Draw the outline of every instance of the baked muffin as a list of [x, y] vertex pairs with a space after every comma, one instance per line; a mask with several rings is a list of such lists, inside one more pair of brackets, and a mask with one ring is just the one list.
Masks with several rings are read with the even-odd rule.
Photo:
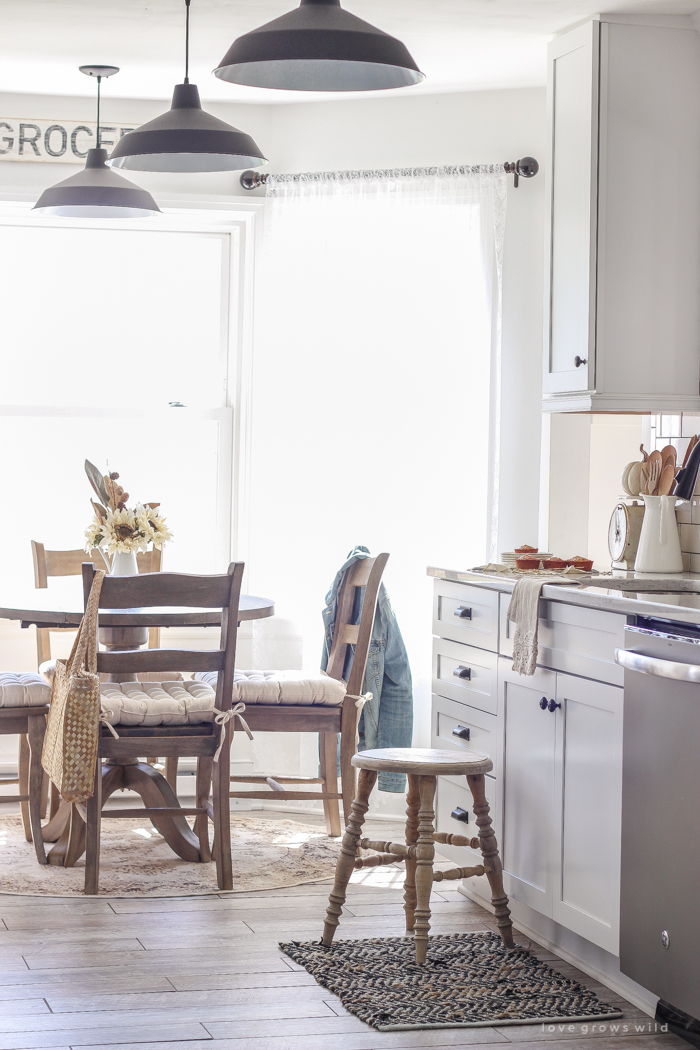
[[574, 567], [585, 572], [591, 572], [593, 565], [593, 560], [585, 558], [582, 556], [575, 556], [566, 560], [567, 566]]
[[559, 570], [566, 568], [567, 564], [565, 560], [557, 557], [551, 557], [544, 560], [543, 565], [544, 569]]
[[539, 569], [541, 561], [537, 556], [530, 555], [516, 556], [516, 569], [523, 571]]
[[514, 553], [517, 555], [529, 555], [538, 553], [538, 548], [527, 545], [522, 546], [517, 548], [516, 547]]

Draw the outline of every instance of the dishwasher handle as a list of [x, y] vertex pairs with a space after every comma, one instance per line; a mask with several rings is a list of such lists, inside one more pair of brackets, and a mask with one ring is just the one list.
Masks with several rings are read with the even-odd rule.
[[648, 656], [628, 649], [615, 649], [615, 662], [619, 665], [628, 670], [674, 680], [700, 684], [700, 665], [690, 664]]

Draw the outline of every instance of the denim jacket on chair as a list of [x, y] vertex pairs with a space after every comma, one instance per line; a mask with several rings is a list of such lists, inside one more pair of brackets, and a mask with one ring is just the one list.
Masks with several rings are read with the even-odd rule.
[[[359, 751], [380, 748], [411, 746], [413, 727], [413, 700], [411, 671], [404, 643], [384, 583], [380, 587], [362, 692], [371, 692], [374, 698], [365, 704], [359, 723]], [[337, 574], [325, 600], [326, 604], [322, 614], [324, 625], [324, 649], [321, 664], [323, 671], [327, 667], [336, 615], [339, 589], [346, 570], [357, 561], [369, 556], [368, 548], [357, 545]], [[405, 775], [400, 773], [379, 772], [378, 786], [381, 791], [405, 792]], [[353, 623], [359, 623], [364, 595], [362, 587], [353, 612]], [[344, 679], [348, 680], [355, 646], [344, 670]]]

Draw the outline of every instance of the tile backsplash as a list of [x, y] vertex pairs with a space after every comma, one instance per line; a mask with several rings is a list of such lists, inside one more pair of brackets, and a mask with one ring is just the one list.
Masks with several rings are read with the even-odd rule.
[[[653, 415], [649, 417], [649, 433], [644, 426], [644, 445], [647, 452], [672, 444], [677, 449], [677, 462], [682, 463], [690, 438], [695, 434], [700, 434], [700, 414], [675, 414]], [[676, 515], [679, 525], [681, 548], [685, 570], [700, 573], [700, 473], [692, 499], [678, 506], [676, 510]]]

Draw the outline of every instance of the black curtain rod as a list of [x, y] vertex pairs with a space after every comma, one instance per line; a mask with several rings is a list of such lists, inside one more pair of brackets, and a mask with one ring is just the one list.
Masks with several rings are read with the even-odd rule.
[[[518, 188], [519, 178], [532, 178], [539, 172], [539, 164], [534, 157], [524, 157], [514, 162], [505, 162], [503, 166], [506, 173], [514, 175], [514, 187]], [[265, 185], [270, 176], [255, 170], [245, 170], [240, 177], [240, 184], [245, 190], [250, 191]]]

